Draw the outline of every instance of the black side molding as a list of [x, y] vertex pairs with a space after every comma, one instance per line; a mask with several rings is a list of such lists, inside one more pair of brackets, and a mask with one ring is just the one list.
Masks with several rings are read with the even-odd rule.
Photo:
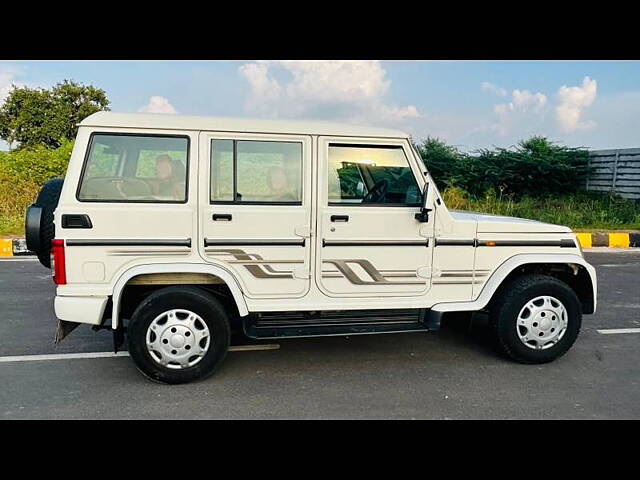
[[91, 229], [93, 226], [90, 217], [86, 214], [63, 214], [61, 222], [62, 228], [69, 229]]
[[66, 239], [66, 246], [172, 246], [191, 247], [191, 238], [187, 239], [170, 239], [166, 240], [146, 239], [96, 239], [98, 240], [90, 239]]
[[570, 239], [562, 239], [558, 240], [484, 240], [478, 241], [477, 246], [483, 247], [484, 246], [508, 247], [523, 246], [543, 246], [567, 248], [575, 248], [576, 246], [574, 241]]
[[262, 240], [244, 239], [210, 239], [204, 238], [204, 247], [215, 246], [300, 246], [305, 247], [305, 238], [295, 239]]
[[331, 246], [418, 246], [429, 247], [429, 239], [419, 240], [329, 240], [323, 239], [322, 247]]
[[434, 238], [434, 246], [476, 246], [476, 239], [448, 239]]
[[530, 246], [542, 246], [568, 248], [576, 248], [575, 242], [571, 239], [547, 240], [489, 240], [467, 239], [442, 239], [436, 238], [434, 241], [434, 246], [463, 246], [486, 247], [514, 247], [519, 246], [523, 247]]

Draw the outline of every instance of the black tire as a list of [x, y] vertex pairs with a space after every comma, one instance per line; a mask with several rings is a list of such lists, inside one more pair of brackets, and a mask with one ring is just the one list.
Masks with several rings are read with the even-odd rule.
[[54, 212], [57, 207], [59, 200], [64, 180], [63, 178], [54, 178], [45, 183], [38, 194], [36, 201], [34, 205], [42, 208], [41, 222], [39, 228], [40, 248], [35, 252], [41, 264], [47, 268], [51, 268], [50, 258], [51, 246], [51, 240], [55, 238], [54, 216]]
[[[173, 286], [160, 289], [144, 299], [134, 312], [127, 328], [128, 342], [128, 350], [137, 368], [146, 376], [153, 381], [170, 384], [176, 384], [185, 383], [205, 378], [213, 373], [219, 366], [226, 356], [230, 340], [230, 331], [228, 315], [220, 302], [213, 296], [199, 288], [191, 287]], [[157, 316], [171, 309], [183, 309], [192, 311], [201, 317], [208, 327], [210, 334], [210, 342], [209, 349], [199, 362], [192, 366], [181, 369], [172, 369], [161, 365], [153, 359], [146, 346], [146, 337], [149, 326]]]
[[[490, 309], [490, 319], [493, 329], [498, 349], [503, 353], [519, 363], [530, 364], [538, 364], [550, 362], [565, 354], [571, 347], [577, 338], [581, 327], [582, 315], [581, 304], [575, 292], [565, 283], [554, 277], [538, 274], [530, 274], [518, 277], [502, 289]], [[518, 335], [517, 319], [520, 312], [527, 302], [539, 296], [552, 296], [562, 302], [567, 312], [567, 318], [568, 322], [566, 331], [560, 340], [554, 345], [544, 349], [533, 349], [525, 345]]]

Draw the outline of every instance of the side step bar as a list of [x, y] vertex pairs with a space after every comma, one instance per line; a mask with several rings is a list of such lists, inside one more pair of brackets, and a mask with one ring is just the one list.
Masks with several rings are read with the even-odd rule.
[[402, 310], [368, 310], [346, 311], [298, 312], [268, 312], [253, 314], [243, 318], [243, 327], [246, 335], [251, 338], [269, 338], [331, 336], [382, 333], [392, 333], [435, 330], [439, 329], [441, 313], [422, 309], [406, 309]]

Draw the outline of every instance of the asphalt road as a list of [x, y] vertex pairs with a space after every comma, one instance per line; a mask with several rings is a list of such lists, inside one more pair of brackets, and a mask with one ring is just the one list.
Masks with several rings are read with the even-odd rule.
[[[599, 283], [598, 314], [585, 316], [581, 333], [571, 352], [551, 364], [528, 366], [514, 363], [494, 353], [483, 318], [476, 316], [470, 324], [465, 318], [450, 317], [439, 332], [280, 340], [280, 350], [248, 352], [230, 352], [221, 369], [213, 376], [198, 383], [176, 386], [156, 385], [137, 372], [130, 358], [73, 359], [0, 363], [0, 419], [111, 419], [286, 418], [495, 419], [640, 419], [640, 333], [606, 335], [596, 332], [601, 329], [640, 327], [640, 252], [625, 250], [618, 253], [585, 253], [588, 260], [597, 267]], [[49, 272], [34, 261], [0, 260], [0, 357], [56, 353], [109, 351], [113, 347], [110, 331], [95, 332], [82, 325], [58, 346], [52, 345], [56, 322], [52, 309], [54, 289]]]

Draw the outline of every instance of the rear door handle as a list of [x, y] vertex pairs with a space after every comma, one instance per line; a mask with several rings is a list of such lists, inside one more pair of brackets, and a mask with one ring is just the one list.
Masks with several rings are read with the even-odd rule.
[[227, 221], [231, 221], [232, 219], [232, 215], [230, 214], [213, 214], [212, 218], [214, 222], [215, 221], [220, 221], [222, 220]]
[[330, 218], [331, 222], [348, 222], [349, 218], [349, 216], [347, 215], [332, 215]]
[[61, 224], [62, 228], [66, 228], [70, 229], [74, 228], [85, 229], [91, 229], [93, 226], [90, 217], [86, 214], [63, 214]]

